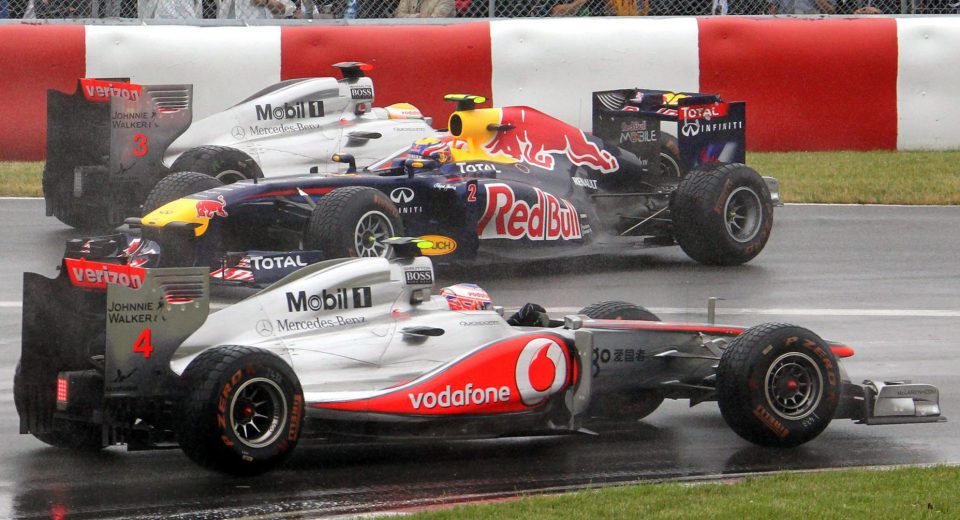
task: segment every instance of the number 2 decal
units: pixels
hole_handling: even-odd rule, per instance
[[[142,354],[145,359],[149,359],[154,348],[152,344],[152,333],[151,329],[144,329],[135,341],[133,347],[133,352],[136,353]]]
[[[468,202],[476,202],[477,184],[473,183],[467,185],[468,196],[467,199]]]
[[[135,156],[142,157],[146,155],[149,150],[148,143],[148,139],[146,135],[142,133],[137,133],[133,138],[134,144],[133,148],[133,152]]]

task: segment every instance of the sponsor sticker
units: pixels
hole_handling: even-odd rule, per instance
[[[291,119],[297,119],[316,118],[324,116],[324,108],[323,101],[319,100],[313,101],[302,101],[294,103],[285,103],[280,106],[276,106],[269,103],[255,105],[256,115],[258,121],[267,121]]]
[[[404,280],[406,285],[433,285],[434,281],[433,273],[431,269],[423,268],[419,269],[410,269],[404,270]]]
[[[137,289],[142,286],[145,278],[145,272],[144,268],[88,260],[67,258],[65,262],[71,283],[75,286],[88,289],[106,290],[108,284],[115,284]]]
[[[352,99],[369,99],[373,98],[373,87],[352,87],[350,90],[350,94]]]
[[[524,239],[535,240],[568,240],[582,238],[579,215],[572,203],[534,187],[536,202],[531,203],[517,198],[511,186],[500,183],[485,184],[487,193],[485,210],[478,224],[477,233],[480,238],[485,239],[504,238],[514,240]]]
[[[457,249],[458,245],[457,241],[452,238],[440,235],[425,235],[420,237],[421,240],[430,243],[430,247],[425,248],[421,247],[421,252],[426,256],[441,256],[453,253]]]
[[[81,87],[85,98],[89,101],[96,102],[109,102],[111,97],[120,97],[134,101],[138,100],[142,94],[142,85],[123,82],[116,82],[85,78],[80,80]]]
[[[318,294],[308,295],[306,291],[292,292],[286,292],[286,301],[289,312],[294,312],[340,310],[367,308],[372,306],[372,292],[370,287],[355,287],[351,288],[344,288],[324,289]]]
[[[729,105],[726,103],[717,103],[719,104],[683,106],[679,107],[678,112],[679,119],[683,121],[703,119],[708,121],[716,117],[726,117],[729,112]]]

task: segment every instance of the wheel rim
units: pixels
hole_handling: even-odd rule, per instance
[[[724,221],[729,236],[738,242],[748,242],[757,236],[761,226],[762,214],[762,206],[759,195],[749,187],[740,187],[733,191],[727,199],[724,210]]]
[[[277,383],[269,379],[260,377],[246,381],[237,389],[231,401],[231,427],[237,439],[243,444],[251,448],[259,448],[270,445],[281,435],[287,416],[287,403],[283,392]]]
[[[243,172],[236,170],[225,170],[216,174],[215,177],[216,178],[225,184],[231,184],[240,181],[245,180],[248,178]]]
[[[824,386],[822,373],[816,362],[810,357],[802,353],[792,352],[780,356],[771,365],[766,374],[764,387],[767,403],[780,416],[789,420],[800,420],[810,415],[817,407],[821,400]]]
[[[357,257],[385,257],[388,249],[384,241],[393,236],[394,232],[392,223],[386,215],[378,211],[369,211],[360,218],[355,228],[354,241]]]
[[[660,153],[661,177],[673,181],[679,181],[681,176],[680,173],[680,167],[674,157],[666,153]]]

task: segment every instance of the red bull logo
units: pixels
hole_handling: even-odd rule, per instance
[[[565,154],[570,161],[579,166],[586,166],[604,173],[609,173],[617,170],[619,166],[618,161],[607,150],[602,150],[595,144],[587,139],[583,131],[528,107],[506,107],[501,110],[501,124],[513,125],[514,129],[507,131],[498,131],[492,140],[483,146],[492,155],[502,154],[526,163],[546,169],[553,170],[555,163],[554,154]]]
[[[478,224],[478,236],[483,239],[504,238],[515,240],[526,238],[532,240],[567,240],[583,238],[577,209],[569,202],[534,187],[538,201],[531,205],[523,200],[518,200],[509,184],[494,183],[485,185],[487,193],[485,211]]]
[[[196,211],[197,217],[204,218],[213,218],[214,216],[227,217],[228,214],[225,208],[225,201],[222,195],[218,195],[216,199],[210,200],[201,200],[196,203]]]

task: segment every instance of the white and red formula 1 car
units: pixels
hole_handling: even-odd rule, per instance
[[[597,416],[636,420],[650,413],[666,398],[689,399],[694,404],[715,399],[726,422],[739,436],[761,445],[791,447],[812,440],[836,417],[871,424],[941,421],[938,389],[928,384],[850,382],[838,360],[853,354],[851,348],[824,340],[804,327],[768,323],[751,328],[662,322],[643,308],[619,302],[596,303],[560,321],[550,319],[529,304],[507,321],[476,286],[456,287],[431,295],[435,274],[429,257],[420,256],[414,239],[391,239],[395,258],[362,258],[325,261],[305,267],[248,298],[210,314],[207,268],[152,269],[74,259],[55,280],[31,273],[25,274],[22,355],[15,379],[15,399],[22,431],[54,446],[91,450],[122,443],[135,450],[177,443],[190,458],[205,467],[236,474],[263,473],[289,457],[302,435],[315,434],[330,440],[423,436],[482,437],[583,432]]]

